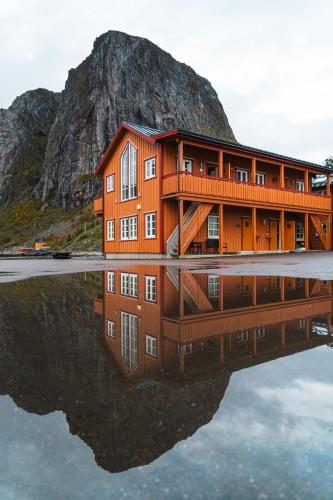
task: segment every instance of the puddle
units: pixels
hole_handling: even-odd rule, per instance
[[[332,282],[313,279],[267,276],[216,276],[213,267],[207,273],[194,274],[191,270],[154,265],[40,278],[0,285],[0,458],[1,496],[13,498],[221,498],[332,497],[333,447],[332,419],[333,403]]]

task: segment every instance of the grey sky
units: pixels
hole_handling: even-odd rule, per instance
[[[309,1],[305,0],[282,0],[184,1],[130,0],[126,2],[117,0],[58,0],[52,3],[41,0],[0,0],[0,61],[2,72],[0,83],[0,107],[8,107],[15,97],[27,90],[43,86],[51,90],[61,90],[64,86],[68,70],[78,65],[91,51],[94,39],[103,32],[114,29],[148,38],[179,60],[185,62],[211,81],[223,104],[237,139],[246,144],[318,162],[333,154],[332,132],[333,128],[333,57],[333,38],[332,34],[333,4],[330,0]]]

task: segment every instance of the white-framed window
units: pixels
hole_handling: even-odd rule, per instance
[[[302,330],[304,329],[306,325],[306,321],[305,318],[298,318],[296,321],[296,329],[298,330]]]
[[[145,334],[145,353],[149,355],[155,357],[157,356],[157,339],[147,334]]]
[[[114,219],[111,219],[106,221],[107,237],[107,241],[114,241],[115,237],[115,223]]]
[[[156,175],[156,160],[155,158],[152,158],[145,160],[145,179],[147,179],[154,178]]]
[[[220,276],[210,275],[208,277],[208,298],[215,299],[215,298],[219,298],[220,292]]]
[[[184,345],[184,354],[187,355],[192,354],[193,350],[193,345],[192,343],[188,343]]]
[[[184,159],[183,162],[183,171],[188,173],[192,173],[192,167],[193,163],[191,159]]]
[[[113,339],[115,339],[115,322],[110,320],[107,320],[107,336]]]
[[[115,180],[114,174],[113,174],[106,176],[106,191],[109,192],[113,192],[114,190],[114,178]]]
[[[129,313],[121,312],[121,354],[125,364],[129,372],[132,372],[138,365],[138,317]]]
[[[115,293],[115,273],[113,272],[107,272],[107,292],[110,293]]]
[[[156,277],[146,276],[145,279],[145,299],[148,301],[152,302],[156,302]]]
[[[256,184],[260,185],[264,185],[265,183],[265,175],[262,173],[256,173]]]
[[[137,150],[132,143],[128,142],[121,156],[121,199],[122,201],[130,199],[137,197]]]
[[[325,234],[327,233],[327,222],[325,221],[321,221],[323,222],[320,222],[322,228]]]
[[[249,334],[248,330],[244,330],[246,331],[242,331],[238,333],[236,338],[238,343],[248,342],[249,338]]]
[[[305,188],[305,185],[303,180],[296,180],[296,191],[303,192],[304,192]]]
[[[304,241],[304,226],[302,222],[297,221],[296,224],[296,241]]]
[[[137,298],[138,290],[138,278],[136,274],[125,273],[121,273],[121,295],[126,296]]]
[[[243,182],[248,182],[248,171],[243,169],[237,169],[236,172],[236,180]]]
[[[150,213],[146,213],[145,216],[145,237],[148,238],[155,238],[156,236],[156,214],[157,213],[154,212]]]
[[[265,336],[266,330],[265,332],[265,327],[257,327],[256,332],[256,339],[264,338]]]
[[[121,240],[133,240],[137,239],[137,216],[134,216],[130,217],[122,218],[120,219],[121,229]]]
[[[219,219],[218,215],[212,214],[208,216],[208,238],[211,239],[218,239],[219,237]]]

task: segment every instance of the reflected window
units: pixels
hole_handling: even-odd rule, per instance
[[[237,335],[237,343],[241,343],[248,342],[249,337],[249,333],[248,330],[244,330],[246,331],[239,332]]]
[[[136,274],[125,273],[121,273],[121,295],[137,298],[138,287],[137,282],[138,284],[138,279]]]
[[[305,329],[305,326],[306,322],[305,318],[300,318],[296,320],[296,329],[299,330]]]
[[[256,330],[256,338],[259,339],[264,338],[265,336],[265,327],[258,327]]]
[[[219,298],[220,292],[220,278],[221,277],[213,275],[215,276],[208,276],[208,298],[213,299]]]
[[[156,277],[145,276],[145,299],[150,302],[156,302]]]
[[[157,356],[157,339],[147,334],[145,336],[145,353],[149,355],[155,357]]]
[[[114,272],[108,272],[107,275],[107,292],[110,293],[115,293],[115,276]]]
[[[130,373],[137,368],[138,364],[137,343],[138,329],[138,317],[129,313],[121,312],[121,351],[122,357],[127,368]]]
[[[188,343],[184,345],[184,351],[185,355],[187,355],[192,354],[193,350],[193,345],[192,343]]]
[[[115,339],[115,325],[114,321],[108,320],[107,321],[107,336],[113,339]]]

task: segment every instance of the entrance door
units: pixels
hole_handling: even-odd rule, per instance
[[[284,240],[285,250],[294,250],[295,248],[295,221],[287,220],[285,223],[285,231]]]
[[[279,221],[275,220],[269,220],[269,224],[270,242],[270,250],[274,251],[279,249]]]
[[[252,219],[249,217],[242,217],[242,250],[252,250]]]

